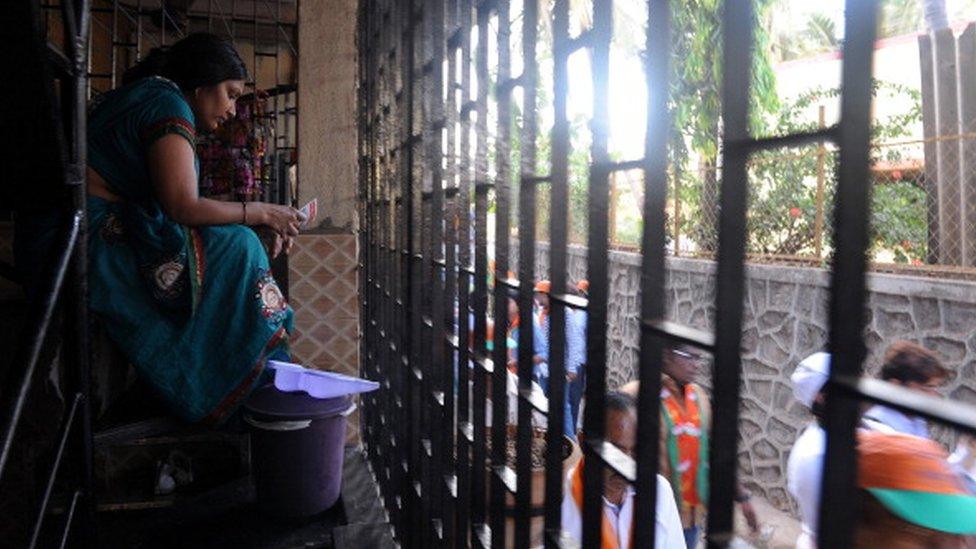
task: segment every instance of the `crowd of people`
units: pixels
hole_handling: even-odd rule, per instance
[[[927,422],[893,408],[876,404],[864,410],[858,430],[860,516],[856,532],[856,547],[876,547],[882,541],[906,547],[967,547],[976,537],[976,443],[972,437],[962,436],[951,454],[933,439]],[[710,411],[709,396],[697,382],[708,357],[686,345],[665,345],[661,366],[659,465],[656,530],[658,548],[698,548],[707,518]],[[817,548],[817,524],[826,438],[823,423],[826,387],[830,369],[830,354],[818,351],[799,363],[791,377],[796,400],[810,411],[813,419],[796,440],[787,464],[788,490],[797,501],[802,531],[795,544],[798,549]],[[884,381],[934,397],[952,374],[933,352],[911,342],[897,341],[886,350],[878,377]],[[585,311],[566,308],[566,379],[564,432],[573,438],[580,432],[585,379],[587,317]],[[618,474],[605,470],[602,548],[631,548],[635,490]],[[607,394],[605,407],[606,439],[631,456],[636,446],[636,402],[640,381],[632,381]],[[534,286],[533,335],[533,384],[549,396],[550,282],[543,279]],[[562,507],[563,529],[581,541],[583,468],[582,461],[567,476]],[[508,368],[515,375],[520,317],[515,294],[509,296]],[[758,533],[760,523],[747,490],[739,484],[735,500],[752,533]],[[581,279],[572,290],[585,297],[589,284]]]
[[[932,439],[927,421],[886,406],[874,405],[864,411],[858,431],[858,493],[861,509],[855,533],[855,547],[879,547],[883,543],[896,547],[972,547],[976,536],[976,443],[971,437],[961,436],[952,454]],[[705,357],[681,345],[666,347],[662,362],[661,429],[656,530],[657,548],[699,547],[708,493],[708,433],[711,415],[708,397],[696,382]],[[788,464],[788,488],[798,504],[803,528],[795,546],[799,549],[817,548],[817,524],[826,438],[823,424],[826,382],[829,376],[830,354],[821,351],[802,360],[791,377],[797,400],[811,410],[814,420],[801,434],[790,453]],[[879,376],[882,380],[935,397],[951,374],[931,351],[911,342],[899,341],[888,347]],[[617,475],[608,471],[605,483],[603,548],[631,548],[629,535],[634,519],[632,509],[633,490]],[[607,439],[632,456],[636,426],[634,400],[640,384],[634,380],[608,395],[606,415]],[[580,539],[580,532],[582,464],[568,475],[563,506],[563,529]],[[760,523],[750,502],[750,494],[740,486],[736,500],[750,528],[756,532]]]
[[[952,454],[932,439],[927,421],[887,406],[875,405],[865,410],[858,426],[858,485],[862,509],[856,540],[858,547],[872,547],[883,541],[900,543],[899,547],[964,547],[976,532],[976,446],[971,436],[961,436]],[[807,357],[798,365],[791,378],[797,400],[810,410],[814,419],[801,434],[790,453],[787,470],[788,489],[797,501],[802,525],[797,549],[817,548],[817,532],[823,464],[827,437],[824,427],[824,408],[827,382],[830,372],[830,354],[821,352]],[[912,342],[896,341],[885,351],[879,376],[881,380],[931,396],[939,396],[939,390],[952,375],[933,352]]]

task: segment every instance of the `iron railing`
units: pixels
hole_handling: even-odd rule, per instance
[[[44,489],[30,533],[30,548],[42,543],[42,533],[59,476],[68,468],[72,468],[61,533],[56,538],[62,548],[67,544],[75,524],[82,544],[92,544],[94,537],[92,423],[90,407],[90,363],[87,301],[86,146],[86,108],[88,45],[90,14],[88,0],[64,1],[61,5],[64,51],[42,39],[41,17],[36,2],[18,2],[4,9],[15,10],[20,20],[13,39],[19,41],[39,69],[42,94],[40,101],[48,112],[42,125],[54,132],[58,150],[46,156],[59,158],[63,184],[70,189],[71,206],[60,247],[52,252],[55,256],[45,270],[35,306],[31,307],[23,329],[23,340],[15,352],[11,367],[11,382],[5,389],[0,447],[0,482],[10,473],[9,465],[15,438],[22,423],[29,393],[36,380],[41,353],[55,320],[59,302],[63,304],[60,335],[63,339],[62,363],[66,377],[64,389],[66,408],[43,485]]]
[[[723,12],[724,61],[723,82],[723,137],[715,333],[708,333],[664,321],[665,211],[667,196],[667,103],[663,93],[649,94],[644,158],[614,162],[607,151],[609,49],[613,33],[612,0],[592,1],[592,26],[574,37],[569,34],[569,0],[556,0],[551,13],[553,124],[548,173],[536,173],[537,26],[540,5],[530,0],[514,15],[509,0],[363,1],[360,25],[360,107],[362,350],[364,375],[382,381],[382,390],[364,397],[364,439],[399,541],[407,547],[529,547],[533,500],[531,474],[532,414],[548,416],[544,505],[546,547],[567,547],[574,543],[561,531],[563,408],[530,394],[536,201],[541,187],[549,185],[551,255],[550,394],[563,395],[566,310],[575,307],[588,313],[586,413],[580,442],[585,459],[582,546],[600,546],[602,471],[609,467],[635,485],[638,498],[633,547],[653,547],[659,424],[660,357],[666,341],[694,345],[714,355],[714,359],[707,546],[726,547],[733,539],[733,503],[736,487],[748,162],[753,152],[831,141],[840,151],[834,228],[829,349],[834,356],[827,410],[828,443],[820,530],[823,547],[849,547],[855,523],[855,421],[860,400],[880,402],[976,433],[976,409],[909,393],[880,381],[858,379],[862,369],[868,206],[870,80],[877,2],[847,1],[841,115],[838,125],[805,133],[757,139],[747,129],[752,38],[756,21],[752,1],[727,1]],[[608,279],[608,200],[610,175],[625,170],[643,170],[645,182],[637,452],[633,459],[604,440]],[[588,299],[566,296],[568,122],[566,115],[569,55],[583,48],[590,49],[593,95],[589,182]],[[668,90],[670,1],[647,2],[646,79],[648,90]],[[506,363],[507,297],[514,289],[519,306],[518,399],[514,470],[506,458],[507,432]],[[510,214],[518,198],[518,278],[509,278]],[[493,275],[494,351],[487,353],[488,275]],[[511,28],[521,24],[521,73],[513,74]],[[494,273],[488,273],[488,208],[495,219]],[[490,456],[487,451],[486,403],[491,403]]]
[[[33,135],[49,133],[57,151],[24,150],[33,158],[58,158],[62,183],[70,189],[71,207],[65,214],[64,233],[42,278],[33,284],[38,288],[23,327],[23,340],[15,350],[4,390],[0,439],[0,481],[10,478],[15,442],[29,436],[21,431],[29,396],[42,368],[42,350],[49,340],[61,337],[61,366],[64,373],[65,408],[33,523],[28,527],[31,548],[58,540],[63,548],[70,541],[93,546],[95,538],[90,350],[87,302],[86,167],[86,113],[88,98],[120,85],[122,72],[145,55],[150,47],[169,44],[191,31],[225,31],[230,40],[249,40],[254,44],[249,61],[253,77],[246,85],[253,91],[269,87],[274,107],[265,115],[276,130],[271,146],[283,165],[295,165],[297,106],[293,97],[289,102],[282,97],[296,88],[285,81],[279,58],[287,54],[297,63],[297,45],[293,43],[297,24],[297,4],[274,0],[255,0],[246,14],[237,9],[237,1],[208,0],[205,10],[195,9],[179,15],[164,0],[127,2],[116,0],[19,0],[4,8],[9,38],[36,69],[27,76],[40,92],[29,100],[38,101],[49,118],[35,126],[27,123]],[[295,200],[285,168],[257,175],[266,183],[263,199],[283,203]],[[55,536],[44,525],[56,506],[64,520],[61,532]],[[260,59],[273,59],[273,86],[259,79]],[[12,265],[0,264],[0,275],[23,284]],[[273,266],[280,275],[288,274],[283,254]],[[68,484],[70,492],[54,496]],[[246,25],[246,32],[237,32],[237,25]],[[47,136],[29,142],[46,143]],[[156,18],[157,29],[147,23]]]

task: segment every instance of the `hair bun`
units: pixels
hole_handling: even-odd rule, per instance
[[[125,71],[122,81],[123,85],[133,82],[140,79],[152,76],[161,76],[165,75],[170,56],[169,54],[170,50],[170,46],[160,46],[152,48],[149,52],[139,63]]]

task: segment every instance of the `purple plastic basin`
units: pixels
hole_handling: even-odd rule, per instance
[[[286,393],[278,390],[271,383],[256,390],[244,407],[243,417],[252,434],[252,464],[259,508],[270,514],[283,517],[304,517],[322,512],[334,505],[340,493],[346,428],[346,417],[356,408],[349,395],[319,400],[303,392]]]
[[[287,392],[303,391],[316,398],[325,399],[339,396],[373,391],[379,388],[379,383],[333,372],[308,369],[293,363],[272,360],[268,362],[268,367],[275,371],[274,384],[277,389]]]

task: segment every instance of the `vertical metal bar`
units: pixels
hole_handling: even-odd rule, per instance
[[[512,105],[510,88],[498,86],[510,77],[511,58],[510,41],[510,9],[509,0],[497,0],[497,65],[495,82],[497,123],[495,146],[496,171],[495,178],[495,246],[494,329],[493,359],[495,366],[492,376],[492,468],[496,473],[491,476],[491,498],[490,521],[493,549],[503,549],[506,542],[506,525],[505,508],[507,504],[507,491],[498,472],[506,465],[508,409],[507,384],[507,333],[508,329],[507,298],[508,288],[496,281],[506,277],[509,265],[512,174],[511,166],[512,152]]]
[[[609,199],[608,218],[609,233],[608,234],[609,243],[611,248],[618,244],[616,227],[617,223],[617,201],[619,197],[618,188],[618,181],[621,176],[620,172],[614,171],[609,174],[609,191],[610,195]]]
[[[400,73],[403,84],[401,94],[402,121],[399,134],[401,151],[400,164],[400,192],[403,214],[400,261],[400,298],[404,303],[399,316],[402,331],[399,338],[400,361],[396,365],[401,382],[400,391],[408,422],[399,439],[398,465],[401,481],[396,490],[403,495],[402,504],[407,508],[398,521],[399,532],[409,547],[413,540],[412,533],[415,523],[410,521],[417,506],[411,504],[414,500],[412,478],[414,474],[413,451],[415,444],[415,425],[413,421],[413,377],[410,372],[413,349],[413,302],[415,282],[413,271],[414,202],[413,179],[414,156],[413,151],[414,101],[414,47],[413,0],[400,1],[400,36],[401,40]]]
[[[562,292],[567,287],[566,272],[566,259],[568,220],[568,157],[570,145],[569,126],[567,114],[569,37],[569,0],[556,0],[553,9],[552,35],[553,39],[553,99],[554,115],[551,150],[550,227],[550,279],[552,286]],[[561,510],[563,483],[561,435],[565,418],[563,406],[550,406],[548,416],[545,485],[545,524],[547,549],[556,549],[561,527]],[[551,330],[550,360],[558,364],[565,364],[565,330]],[[565,326],[566,310],[562,302],[551,300],[551,326]]]
[[[383,445],[381,469],[387,488],[384,497],[390,512],[390,520],[398,533],[402,516],[399,504],[406,493],[400,485],[409,472],[404,469],[404,450],[395,419],[403,414],[403,410],[393,412],[397,403],[409,402],[401,377],[408,341],[403,335],[406,324],[403,320],[405,297],[401,294],[402,278],[408,270],[403,268],[398,252],[404,228],[394,223],[393,217],[403,209],[394,197],[402,193],[403,159],[411,157],[406,154],[396,155],[401,143],[402,128],[396,126],[401,117],[399,105],[384,106],[377,103],[377,111],[380,122],[377,139],[381,143],[385,136],[384,151],[378,154],[384,158],[385,173],[381,169],[378,176],[385,181],[387,189],[382,200],[386,215],[385,238],[379,252],[383,257],[384,269],[390,271],[386,274],[380,298],[385,316],[383,324],[381,345],[385,354],[376,367],[379,375],[383,380],[381,402],[377,405],[383,409],[383,416],[377,420],[381,432],[376,442]],[[381,8],[367,3],[368,16],[374,24],[382,27],[383,23],[377,21]],[[400,38],[395,29],[386,29],[391,40]],[[380,56],[381,48],[371,40],[372,52]],[[369,41],[373,31],[369,30],[365,39]],[[388,61],[387,68],[396,72]]]
[[[376,126],[375,145],[372,153],[377,164],[374,172],[378,189],[377,233],[379,242],[376,251],[379,272],[377,276],[380,287],[375,290],[380,319],[378,323],[380,337],[376,339],[379,358],[373,366],[379,379],[383,380],[380,392],[375,394],[377,412],[374,422],[376,430],[372,443],[378,449],[374,470],[379,478],[387,479],[389,452],[389,433],[393,418],[390,413],[389,404],[391,400],[387,370],[391,355],[389,341],[392,336],[389,318],[389,263],[388,258],[391,204],[389,190],[390,148],[387,128],[389,112],[388,108],[387,82],[389,75],[387,57],[383,55],[386,34],[382,17],[383,3],[375,3],[372,12],[373,32],[378,36],[370,43],[375,83],[373,91],[375,95],[372,115]]]
[[[668,82],[670,46],[670,13],[668,0],[649,0],[648,5],[648,24],[645,40],[646,60],[645,79],[648,98],[643,175],[645,184],[642,243],[643,262],[641,280],[641,318],[664,318],[664,287],[666,232],[665,212],[668,186],[667,132],[663,130],[670,127],[666,94],[650,92],[669,89]],[[634,517],[648,517],[634,523],[634,547],[654,547],[657,488],[656,478],[659,466],[661,364],[663,348],[661,339],[642,329],[640,344],[637,447],[636,452],[637,476]]]
[[[591,54],[593,89],[593,119],[589,122],[593,137],[590,149],[589,228],[587,263],[589,267],[590,293],[587,338],[586,413],[583,438],[584,458],[583,479],[583,547],[594,547],[600,544],[603,510],[603,463],[591,452],[605,437],[605,410],[607,341],[606,340],[608,279],[607,220],[609,181],[607,142],[609,118],[607,100],[610,71],[610,40],[613,34],[613,4],[611,0],[598,0],[594,3]]]
[[[371,326],[373,318],[370,269],[372,269],[371,220],[372,199],[370,185],[370,159],[371,135],[369,123],[369,94],[371,73],[369,67],[368,43],[363,35],[368,36],[369,22],[369,12],[364,10],[360,24],[361,45],[363,43],[363,54],[360,58],[360,65],[366,81],[359,93],[360,100],[359,121],[361,137],[360,164],[361,168],[360,195],[363,214],[363,229],[361,240],[362,267],[360,273],[361,286],[363,294],[362,305],[363,320],[362,357],[364,366],[369,368],[372,358],[372,350],[373,332]],[[367,444],[372,438],[373,420],[372,408],[369,413],[364,413],[364,418]]]
[[[593,103],[593,117],[590,123],[592,134],[588,198],[588,274],[590,282],[589,312],[587,336],[587,380],[586,395],[587,401],[583,440],[584,458],[583,547],[596,547],[600,545],[602,520],[603,464],[592,452],[593,447],[601,442],[605,435],[606,349],[606,337],[608,286],[608,203],[609,185],[608,120],[609,55],[612,32],[612,0],[595,0],[594,7],[591,48]]]
[[[383,5],[377,1],[373,7],[371,20],[369,55],[373,84],[370,90],[371,101],[370,120],[374,132],[370,152],[374,190],[373,209],[373,250],[375,265],[373,272],[373,305],[377,319],[375,343],[371,350],[374,354],[373,369],[380,380],[384,380],[383,367],[389,351],[385,337],[388,327],[386,323],[385,304],[386,277],[384,251],[386,240],[386,202],[384,170],[386,166],[384,139],[384,120],[382,114],[384,79],[383,61],[379,53],[382,49],[381,14]],[[383,402],[388,393],[383,382],[379,391],[371,395],[375,404],[371,445],[375,448],[374,455],[374,472],[382,475],[385,446],[387,413]]]
[[[118,35],[119,0],[113,0],[112,5],[112,15],[110,47],[111,79],[110,85],[113,90],[117,87],[118,61],[117,49]]]
[[[436,135],[434,129],[433,113],[434,93],[432,67],[433,46],[432,41],[433,3],[438,0],[427,0],[422,7],[423,29],[422,49],[420,57],[422,85],[422,142],[420,224],[421,257],[417,259],[421,266],[421,280],[427,281],[422,286],[420,307],[422,312],[420,362],[418,366],[423,373],[420,396],[421,418],[421,441],[423,446],[420,456],[421,482],[423,497],[421,501],[421,516],[417,526],[421,533],[422,546],[431,548],[434,544],[431,520],[435,498],[433,491],[433,466],[434,408],[431,404],[431,394],[436,383],[436,371],[431,343],[433,328],[427,324],[433,316],[432,303],[436,272],[431,261],[435,255],[433,227],[434,223],[431,199],[435,184],[434,165]]]
[[[814,232],[815,244],[815,255],[817,259],[822,258],[822,246],[824,222],[825,161],[826,153],[826,148],[824,142],[819,142],[817,152],[817,176],[816,199],[816,211]],[[821,129],[826,128],[825,119],[825,105],[819,105],[818,110],[818,124]]]
[[[528,0],[523,4],[521,53],[523,70],[520,83],[523,94],[520,161],[519,208],[519,292],[518,387],[521,394],[530,394],[532,387],[532,374],[534,354],[532,309],[535,259],[536,221],[536,184],[532,179],[536,162],[536,85],[537,71],[536,50],[538,11],[539,0]],[[518,400],[518,418],[516,440],[516,462],[517,488],[515,514],[515,547],[526,549],[530,547],[531,508],[533,483],[532,462],[533,427],[533,407],[524,397]],[[559,359],[550,362],[550,414],[553,409],[563,410],[565,386],[565,360]],[[565,333],[564,325],[554,323],[550,318],[550,333]],[[551,422],[546,427],[561,431],[562,422],[557,426]],[[561,449],[563,444],[557,439],[557,446]]]
[[[395,50],[397,34],[395,9],[391,2],[384,2],[383,47],[379,52],[386,67],[383,104],[385,149],[384,154],[386,165],[384,181],[386,187],[385,200],[387,226],[386,235],[387,245],[384,256],[386,276],[384,297],[386,341],[382,342],[386,356],[382,366],[382,377],[385,381],[385,397],[384,406],[386,422],[381,441],[384,447],[383,475],[387,485],[386,501],[394,502],[397,494],[390,489],[398,467],[396,456],[396,444],[394,436],[396,420],[399,415],[396,406],[398,391],[393,379],[393,366],[398,364],[396,353],[392,346],[398,329],[396,304],[399,275],[397,271],[398,261],[396,185],[398,170],[396,122],[400,114],[395,100],[396,76],[395,57],[388,56],[388,51]]]
[[[279,123],[279,116],[284,104],[284,94],[280,93],[274,96],[272,124],[275,130],[274,149],[275,147],[275,158],[282,163],[281,154],[278,150],[279,142],[280,138],[278,132],[287,135],[287,128],[283,128]],[[280,67],[281,53],[280,40],[276,34],[274,41],[274,73],[275,87],[279,89],[282,84]],[[276,179],[276,186],[279,191],[279,204],[286,204],[287,193],[286,190],[288,177],[282,177],[282,171],[275,167],[274,171]],[[275,0],[275,12],[274,19],[278,25],[281,21],[281,0]]]
[[[292,52],[293,82],[296,86],[294,93],[290,94],[292,107],[286,107],[288,120],[293,120],[293,125],[290,129],[294,138],[294,143],[289,141],[288,145],[292,148],[293,158],[297,160],[301,145],[297,137],[301,123],[298,116],[298,99],[297,86],[301,84],[298,78],[299,71],[297,70],[300,60],[300,53],[284,33],[284,29],[279,26],[279,34],[285,38],[290,51]],[[292,10],[292,16],[291,20],[294,24],[292,37],[297,45],[300,33],[299,16],[302,0],[295,0]],[[298,190],[301,182],[296,169],[296,179],[294,188],[291,194],[291,200],[294,207],[298,207]],[[276,0],[279,4],[279,14],[280,12],[280,0]],[[289,189],[291,189],[289,181]]]
[[[85,65],[86,76],[93,74],[93,61],[91,56],[86,56]],[[86,103],[91,100],[91,94],[92,92],[90,75],[86,80],[85,99]],[[93,33],[88,32],[85,39],[85,47],[86,51],[91,51],[93,47]]]
[[[428,521],[430,515],[431,499],[429,490],[430,462],[427,457],[427,452],[430,447],[429,396],[431,378],[429,342],[426,338],[428,328],[424,321],[430,314],[430,282],[432,274],[428,261],[432,256],[429,213],[430,209],[429,201],[424,199],[424,194],[431,191],[429,143],[432,138],[430,134],[429,76],[425,68],[430,56],[429,30],[427,26],[429,19],[429,5],[431,0],[422,3],[415,17],[420,34],[418,38],[418,77],[420,81],[419,109],[419,151],[417,197],[417,223],[415,227],[419,253],[415,255],[419,276],[413,283],[419,285],[418,298],[414,305],[418,312],[417,335],[418,345],[414,370],[423,373],[417,388],[418,424],[420,443],[417,456],[417,464],[422,495],[417,508],[420,513],[414,527],[417,529],[421,546],[428,547],[432,545],[430,534],[432,530]]]
[[[142,4],[143,0],[136,0],[136,64],[142,59],[142,31],[143,13]]]
[[[444,284],[447,278],[447,270],[440,267],[439,262],[444,256],[444,212],[443,127],[444,112],[443,97],[444,27],[444,3],[440,0],[431,0],[428,5],[429,12],[425,14],[429,27],[428,43],[430,68],[429,81],[425,93],[429,108],[427,124],[429,129],[427,162],[431,189],[430,222],[430,255],[424,260],[430,267],[431,310],[430,375],[429,391],[424,397],[430,408],[431,472],[429,487],[431,505],[429,519],[442,521],[443,507],[440,503],[444,489],[444,467],[445,441],[442,417],[445,413],[445,408],[439,405],[434,392],[444,387],[446,364],[444,360],[446,343]],[[439,534],[435,531],[435,542]]]
[[[753,1],[726,3],[723,9],[723,66],[737,69],[723,71],[722,93],[724,140],[718,235],[719,241],[717,274],[716,303],[715,349],[712,400],[714,409],[722,412],[713,415],[710,458],[707,544],[709,548],[725,547],[733,539],[733,503],[737,474],[737,454],[741,360],[740,353],[747,197],[747,162],[750,149],[740,143],[749,138],[748,117],[754,13]]]
[[[367,363],[375,370],[377,364],[382,358],[382,350],[380,338],[382,320],[379,316],[379,293],[377,289],[379,271],[378,258],[378,242],[381,237],[378,222],[378,200],[376,171],[378,159],[377,143],[379,130],[376,115],[376,90],[378,86],[375,54],[375,43],[372,39],[376,28],[375,9],[372,9],[368,19],[367,34],[368,45],[366,55],[366,61],[372,84],[367,90],[367,99],[366,122],[371,139],[368,148],[367,164],[369,171],[367,180],[368,188],[368,206],[367,213],[369,230],[368,239],[369,262],[367,284],[370,314],[368,359]],[[378,464],[378,453],[375,449],[376,441],[380,438],[381,412],[374,409],[367,422],[368,428],[367,434],[373,448],[374,460],[372,464],[375,470]],[[375,404],[377,397],[373,394],[369,396]]]
[[[680,196],[681,189],[680,170],[676,170],[673,176],[673,185],[674,209],[673,232],[673,256],[678,257],[681,253],[681,235],[682,225],[681,221],[682,211],[682,204]]]
[[[399,164],[400,230],[398,265],[400,275],[398,293],[399,300],[397,345],[398,351],[397,363],[393,365],[398,387],[400,417],[408,416],[410,403],[410,376],[408,371],[409,347],[410,276],[411,192],[410,184],[413,160],[411,140],[412,116],[412,75],[413,61],[411,24],[412,1],[398,3],[399,70],[401,85],[399,111],[401,119],[398,134],[400,150]],[[395,523],[398,532],[404,541],[409,541],[406,519],[409,515],[409,509],[404,513],[403,508],[410,499],[411,488],[410,483],[409,456],[411,427],[408,421],[406,428],[399,430],[396,464],[398,482],[394,485],[397,493],[401,495],[399,499],[400,510]]]
[[[455,410],[456,385],[456,372],[460,365],[457,361],[458,351],[445,344],[448,335],[457,337],[455,326],[460,327],[461,310],[454,308],[458,304],[457,247],[460,240],[456,229],[460,208],[458,161],[456,154],[458,138],[457,83],[458,76],[456,58],[459,46],[452,43],[442,55],[447,68],[443,116],[446,135],[446,149],[443,154],[446,158],[446,187],[455,191],[454,197],[445,209],[444,222],[444,295],[441,316],[444,322],[442,340],[442,370],[444,374],[440,390],[443,395],[442,422],[443,474],[438,480],[444,487],[440,515],[442,522],[444,548],[454,546],[455,514],[456,500],[447,488],[449,481],[454,483],[456,495],[456,442],[457,422]],[[458,23],[457,2],[450,2],[442,25],[451,30]],[[442,35],[440,50],[444,48]]]
[[[258,90],[258,5],[257,0],[251,0],[251,48],[251,70],[255,72],[251,79],[254,80],[254,86],[252,89],[254,92],[254,99],[255,115],[257,112]],[[255,136],[257,133],[257,123],[251,126]]]
[[[831,384],[840,376],[860,376],[866,351],[863,340],[866,256],[868,243],[869,195],[869,153],[872,93],[873,48],[877,22],[877,1],[848,0],[846,4],[845,37],[843,52],[841,115],[838,134],[839,155],[838,180],[834,219],[835,248],[831,284],[830,318]],[[856,520],[856,465],[855,426],[859,408],[858,402],[843,391],[829,391],[826,404],[826,422],[827,438],[820,510],[818,545],[824,547],[846,547],[851,544]]]
[[[422,494],[417,493],[416,487],[420,485],[421,445],[422,430],[421,423],[420,381],[413,375],[413,371],[419,371],[421,363],[422,285],[421,263],[415,258],[421,248],[419,234],[422,230],[420,197],[423,186],[416,180],[418,164],[423,160],[423,154],[415,154],[414,147],[418,146],[414,139],[417,124],[422,122],[422,112],[417,112],[423,90],[421,81],[420,96],[413,93],[417,78],[417,58],[423,56],[423,43],[418,49],[418,18],[416,14],[416,3],[409,1],[408,43],[410,60],[409,72],[410,94],[409,110],[410,115],[407,133],[411,154],[409,170],[411,174],[408,180],[408,196],[404,198],[408,203],[408,241],[409,279],[407,283],[410,295],[408,302],[409,320],[408,373],[409,385],[408,397],[410,413],[409,420],[409,483],[409,512],[406,519],[409,526],[411,546],[421,546],[422,538],[418,523],[423,519],[420,515]]]
[[[80,395],[79,422],[73,446],[80,455],[77,464],[83,492],[80,509],[83,544],[90,545],[94,540],[94,496],[92,420],[90,404],[91,388],[88,305],[87,189],[86,185],[87,143],[86,139],[88,74],[87,69],[89,56],[88,41],[90,34],[90,5],[88,0],[75,0],[73,4],[76,26],[66,25],[67,36],[65,42],[71,55],[74,68],[72,98],[70,117],[71,132],[70,161],[66,166],[74,211],[79,220],[78,236],[75,245],[70,270],[65,323],[65,363],[68,385]]]
[[[477,26],[478,40],[476,52],[477,108],[475,177],[475,245],[474,352],[480,362],[486,357],[487,311],[487,221],[488,199],[488,146],[487,105],[489,89],[488,51],[490,10],[479,4],[477,11]],[[483,526],[487,521],[487,500],[488,496],[486,451],[487,431],[486,427],[487,373],[483,368],[475,367],[473,412],[472,525],[476,527]]]
[[[461,548],[468,547],[471,521],[471,476],[480,472],[472,472],[471,447],[466,435],[471,424],[471,401],[469,394],[471,383],[470,367],[471,353],[469,343],[471,334],[469,294],[473,277],[466,272],[473,259],[471,252],[472,245],[470,216],[473,181],[470,146],[471,112],[466,107],[471,95],[471,36],[472,14],[471,0],[459,0],[460,46],[460,90],[463,113],[460,117],[460,143],[458,209],[458,284],[458,349],[457,358],[458,380],[457,413],[458,425],[457,434],[458,448],[456,526],[457,533],[455,546]]]

